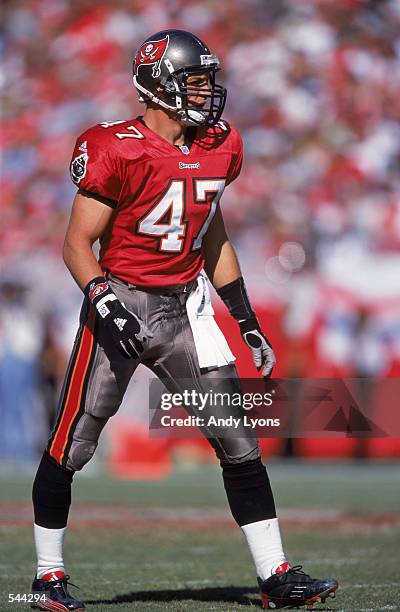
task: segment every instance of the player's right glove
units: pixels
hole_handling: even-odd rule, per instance
[[[138,358],[144,350],[146,341],[153,336],[142,320],[133,313],[128,311],[112,290],[109,285],[105,277],[99,277],[95,278],[89,282],[84,291],[89,300],[95,307],[98,313],[100,322],[106,329],[113,343],[124,358]]]

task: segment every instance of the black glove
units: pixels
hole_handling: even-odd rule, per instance
[[[252,318],[239,322],[240,330],[244,341],[252,352],[253,361],[258,370],[262,368],[262,374],[265,378],[269,377],[276,362],[276,359],[271,345],[261,330],[258,322],[256,318]]]
[[[247,293],[243,278],[241,277],[218,289],[217,292],[228,308],[231,314],[238,322],[243,339],[252,352],[253,361],[258,370],[262,368],[262,375],[267,378],[271,375],[276,359],[272,348],[269,342],[261,330],[255,314],[251,306]]]
[[[106,328],[109,335],[123,357],[137,359],[144,350],[145,344],[152,334],[147,328],[143,321],[133,313],[127,310],[111,289],[107,281],[104,277],[97,277],[88,283],[84,291],[87,297],[96,308],[102,325]]]

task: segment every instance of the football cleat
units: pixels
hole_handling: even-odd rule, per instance
[[[308,609],[311,609],[314,603],[324,603],[328,597],[335,597],[335,592],[338,587],[338,582],[333,579],[316,579],[311,577],[303,571],[301,565],[291,567],[287,562],[277,568],[276,573],[264,581],[258,578],[263,607],[265,609],[291,608],[306,605]]]
[[[85,612],[85,605],[80,601],[71,596],[68,592],[67,585],[76,586],[69,582],[69,576],[60,571],[55,571],[44,575],[41,579],[35,578],[32,584],[32,594],[42,596],[39,600],[31,605],[32,608],[44,611],[61,612]]]

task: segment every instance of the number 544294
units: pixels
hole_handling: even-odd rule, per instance
[[[45,594],[35,593],[24,594],[20,593],[15,594],[11,593],[8,596],[8,602],[11,603],[17,602],[32,603],[41,601],[45,601],[46,597]]]

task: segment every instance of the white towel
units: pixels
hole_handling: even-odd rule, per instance
[[[187,312],[195,343],[199,362],[201,368],[227,365],[235,361],[235,357],[232,353],[223,334],[217,324],[214,318],[214,311],[211,302],[208,280],[206,275],[203,270],[197,278],[197,287],[191,294],[186,303]]]

